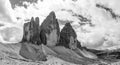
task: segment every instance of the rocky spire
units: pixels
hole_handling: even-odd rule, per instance
[[[21,48],[19,52],[20,55],[25,58],[28,59],[35,61],[46,61],[47,60],[46,56],[43,52],[41,44],[42,44],[39,36],[40,32],[39,34],[39,19],[37,16],[34,21],[34,19],[33,16],[30,21],[30,22],[24,24],[24,31],[23,38],[21,44]]]
[[[35,18],[35,22],[33,16],[30,21],[30,22],[24,24],[24,32],[22,42],[27,42],[25,41],[30,42],[32,42],[34,44],[38,44],[38,46],[41,42],[40,43],[39,30],[39,18],[37,18],[39,17]]]
[[[35,20],[37,27],[39,27],[39,17],[36,17]]]
[[[28,34],[29,32],[29,25],[30,27],[29,23],[28,21],[28,23],[24,23],[23,30],[23,37],[21,42],[29,41],[30,39],[28,38],[30,38]]]
[[[55,12],[51,11],[53,12],[50,12],[50,13],[46,18],[41,25],[40,30],[40,35],[42,43],[46,45],[47,44],[49,46],[54,46],[57,42],[58,44],[60,30],[58,22],[55,15]]]
[[[56,45],[60,46],[58,45],[63,46],[65,46],[67,48],[73,48],[77,46],[76,43],[77,39],[76,38],[77,36],[75,32],[70,23],[66,23],[64,27],[63,28],[60,33],[60,37],[59,44]]]

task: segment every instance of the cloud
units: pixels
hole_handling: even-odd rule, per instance
[[[13,23],[14,19],[13,21],[12,15],[11,6],[9,2],[9,0],[0,0],[0,20],[4,21],[5,22],[9,22]]]
[[[16,40],[22,38],[20,37],[21,38],[16,38],[14,37],[20,35],[23,36],[20,34],[22,34],[22,30],[20,29],[23,28],[19,26],[21,25],[18,25],[16,18],[16,16],[14,16],[13,9],[12,10],[11,5],[9,1],[10,0],[0,0],[0,23],[2,26],[0,28],[0,42],[6,43],[13,42],[17,42],[21,40]],[[18,33],[19,31],[20,33]],[[6,37],[6,41],[5,39]]]
[[[15,27],[5,27],[4,29],[0,30],[0,33],[2,37],[2,40],[0,40],[4,43],[15,43],[21,41],[21,40],[23,36],[21,35],[23,35],[22,32],[23,32],[22,29]]]

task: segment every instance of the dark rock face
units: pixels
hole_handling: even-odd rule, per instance
[[[34,18],[32,17],[30,22],[24,24],[24,33],[22,41],[23,42],[27,41],[28,42],[33,42],[31,43],[39,45],[41,42],[39,35],[39,18],[37,17],[34,22]]]
[[[32,18],[30,24],[31,24],[30,29],[31,33],[30,31],[31,34],[31,37],[30,42],[33,42],[31,43],[39,45],[41,43],[39,35],[39,18],[37,17],[34,22],[34,18],[32,21]]]
[[[77,48],[81,49],[81,47],[82,47],[80,42],[77,40],[76,44],[77,42]]]
[[[46,45],[50,46],[54,46],[58,43],[60,30],[59,25],[54,12],[52,11],[46,18],[41,25],[40,30],[40,34],[41,42]]]
[[[46,56],[43,52],[41,45],[42,44],[39,36],[40,35],[39,30],[39,19],[37,16],[34,21],[34,18],[32,17],[30,22],[24,24],[24,31],[23,38],[21,44],[21,48],[19,52],[21,52],[19,54],[25,58],[28,59],[35,61],[46,61],[47,60]]]
[[[59,44],[56,45],[60,46],[58,45],[63,46],[65,46],[67,48],[74,48],[78,45],[76,43],[77,39],[76,38],[77,36],[70,23],[66,23],[62,30],[61,29],[60,37]]]
[[[21,42],[28,41],[30,40],[30,35],[28,35],[29,31],[29,26],[30,26],[29,22],[27,23],[25,23],[23,27],[24,27],[23,30],[23,37]]]
[[[36,17],[35,19],[37,27],[39,27],[39,17]]]

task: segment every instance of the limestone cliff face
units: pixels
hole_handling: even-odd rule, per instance
[[[77,46],[76,43],[77,39],[76,38],[77,36],[70,23],[66,23],[62,30],[61,30],[60,34],[60,38],[58,46],[60,45],[61,46],[65,46],[67,48],[75,48]]]
[[[26,42],[32,42],[32,44],[37,44],[37,45],[41,44],[41,41],[39,35],[39,18],[38,17],[34,20],[33,16],[30,21],[30,22],[24,24],[24,32],[22,42],[28,41]]]
[[[59,25],[54,12],[52,11],[46,18],[43,22],[40,27],[40,37],[43,44],[50,46],[54,46],[58,43],[60,31]]]
[[[19,52],[20,55],[27,59],[29,59],[35,61],[46,61],[47,60],[45,54],[43,52],[41,45],[42,44],[41,41],[40,37],[39,34],[40,36],[39,29],[39,19],[37,16],[34,21],[34,19],[33,16],[30,21],[30,22],[24,24],[24,33],[23,38],[21,44],[21,48]]]

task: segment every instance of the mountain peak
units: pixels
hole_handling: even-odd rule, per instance
[[[76,39],[77,36],[75,32],[70,23],[66,23],[62,30],[61,29],[60,35],[60,39],[58,44],[56,45],[60,46],[58,45],[62,46],[66,46],[64,47],[68,48],[72,47],[70,46],[72,42],[73,43],[74,43],[73,45],[77,44],[75,43],[73,42],[77,40]]]
[[[30,21],[30,22],[25,23],[24,26],[24,32],[22,42],[26,42],[24,41],[28,42],[32,42],[32,44],[39,44],[37,45],[41,44],[40,41],[39,34],[39,30],[38,32],[39,28],[39,24],[38,26],[39,22],[39,18],[36,18],[34,22],[34,18],[32,17]]]
[[[34,21],[34,17],[31,17],[31,21]]]
[[[53,10],[51,13],[50,11],[50,13],[46,18],[41,25],[40,30],[40,36],[42,40],[41,40],[43,44],[44,42],[45,46],[46,44],[51,46],[54,46],[58,41],[60,30],[58,22],[56,18],[55,13]],[[53,34],[54,34],[54,35],[53,36]],[[53,37],[53,38],[52,39],[52,37]],[[50,40],[50,38],[51,38],[51,39]],[[48,43],[49,41],[49,44]]]
[[[53,11],[51,12],[50,12],[49,16],[54,17],[52,18],[56,18],[55,12]]]

